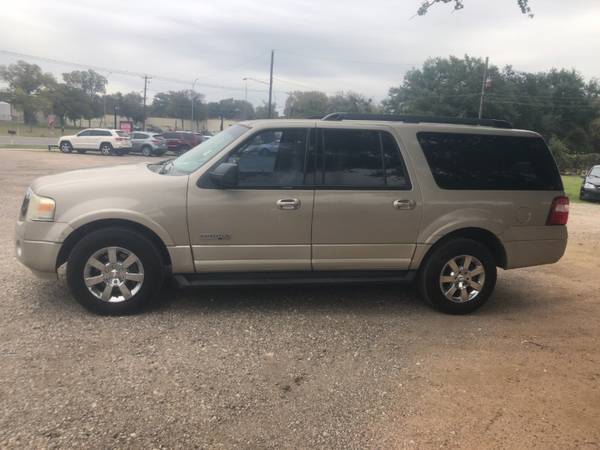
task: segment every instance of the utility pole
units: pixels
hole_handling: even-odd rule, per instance
[[[191,130],[193,131],[197,131],[195,126],[194,119],[194,111],[195,95],[194,88],[195,90],[195,85],[198,81],[198,77],[193,81],[192,85],[191,98]]]
[[[146,131],[146,109],[147,89],[148,77],[146,74],[144,77],[144,83],[143,104],[143,118],[142,131]]]
[[[274,56],[274,49],[273,51],[272,49],[271,54],[270,72],[269,89],[268,110],[268,119],[272,118],[272,98],[273,78]]]
[[[249,77],[245,77],[241,79],[245,82],[245,86],[244,91],[245,92],[244,99],[247,103],[248,99],[248,81]]]
[[[485,65],[484,70],[482,84],[481,94],[480,99],[479,114],[478,116],[480,120],[482,118],[483,108],[484,98],[487,81],[488,65],[489,61],[489,57],[486,57]]]

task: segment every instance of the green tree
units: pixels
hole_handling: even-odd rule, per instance
[[[104,115],[103,102],[100,95],[105,94],[107,81],[106,77],[91,69],[85,71],[78,70],[62,74],[63,78],[66,85],[72,88],[81,90],[84,94],[85,103],[82,107],[83,112],[82,117],[88,121],[88,126],[91,126],[91,119]]]
[[[290,93],[285,103],[284,114],[287,117],[301,117],[322,116],[326,114],[328,110],[329,99],[325,93],[317,91],[295,91]]]
[[[54,78],[51,74],[43,73],[41,68],[35,64],[30,64],[24,61],[18,61],[17,63],[7,66],[0,66],[0,78],[8,83],[9,89],[5,96],[6,100],[23,112],[25,123],[33,125],[36,121],[36,112],[44,107],[45,102],[44,91],[55,82]]]
[[[126,94],[120,99],[119,110],[120,114],[136,123],[142,122],[144,120],[143,103],[143,98],[141,94],[137,92],[131,92]]]
[[[584,153],[593,150],[593,140],[590,136],[592,120],[600,116],[600,104],[597,83],[593,82],[586,83],[582,76],[575,71],[553,69],[547,72],[537,73],[516,72],[509,66],[500,69],[492,64],[488,72],[489,83],[485,90],[483,116],[509,120],[517,127],[538,131],[548,139],[553,135],[564,141],[573,152]],[[455,57],[428,59],[421,68],[408,71],[401,85],[390,89],[388,98],[382,103],[386,112],[397,114],[417,114],[459,117],[477,117],[478,113],[484,65],[483,59],[466,56],[462,59]]]
[[[358,113],[373,113],[377,112],[377,107],[373,104],[372,99],[369,99],[360,94],[350,91],[346,93],[338,93],[328,98],[328,103],[327,112],[330,113],[335,112]]]
[[[269,118],[268,109],[268,104],[264,101],[263,104],[256,107],[255,108],[255,119],[265,119]],[[272,105],[272,118],[278,118],[279,114],[277,110],[277,106],[274,102]]]
[[[254,118],[255,114],[254,108],[252,104],[246,101],[230,98],[221,100],[218,102],[209,102],[207,106],[207,112],[209,117],[215,118],[223,116],[226,119],[246,120]]]

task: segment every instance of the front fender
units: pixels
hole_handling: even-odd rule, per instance
[[[149,229],[155,233],[163,242],[167,246],[176,245],[173,238],[164,227],[143,214],[133,211],[128,210],[110,209],[91,212],[80,216],[69,222],[70,226],[63,231],[61,238],[62,242],[74,231],[85,225],[102,220],[123,220],[136,223]]]

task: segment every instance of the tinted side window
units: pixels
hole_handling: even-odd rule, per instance
[[[386,185],[390,187],[410,189],[411,185],[405,166],[395,139],[389,133],[381,132],[383,156],[386,175]]]
[[[80,137],[91,136],[92,134],[91,130],[88,130],[80,132],[77,136]]]
[[[396,188],[409,189],[410,185],[399,150],[393,137],[388,133],[371,130],[361,130],[327,129],[322,131],[323,172],[322,184],[329,187],[378,188]]]
[[[307,129],[295,128],[293,129],[279,129],[262,131],[253,136],[227,158],[227,162],[233,162],[238,164],[240,187],[290,187],[303,185],[306,148]]]
[[[95,136],[112,136],[111,132],[106,130],[97,130],[93,132]]]
[[[435,180],[439,187],[443,189],[486,190],[562,190],[562,183],[555,162],[543,140],[537,137],[529,137],[421,132],[417,136]]]

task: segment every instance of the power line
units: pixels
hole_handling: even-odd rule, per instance
[[[336,58],[329,58],[317,56],[310,55],[306,55],[283,49],[277,49],[277,51],[286,54],[302,58],[309,59],[324,61],[329,62],[336,62],[352,64],[376,65],[393,66],[413,67],[421,64],[384,61],[376,61],[356,60]]]
[[[43,61],[55,64],[64,65],[86,69],[91,69],[102,72],[109,72],[126,76],[142,77],[147,76],[155,80],[160,80],[176,84],[180,84],[188,86],[191,84],[191,80],[186,80],[153,74],[137,72],[114,68],[110,68],[102,66],[84,64],[80,63],[52,58],[44,57],[0,49],[0,53],[22,58]],[[239,87],[198,82],[197,85],[201,86],[229,91],[243,91],[243,87]]]

